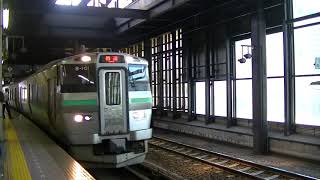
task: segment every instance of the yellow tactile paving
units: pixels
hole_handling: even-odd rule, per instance
[[[14,180],[31,180],[31,176],[25,159],[24,154],[20,145],[15,129],[9,119],[5,119],[5,127],[6,143],[6,147],[5,174],[5,179]]]

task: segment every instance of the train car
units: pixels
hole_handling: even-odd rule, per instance
[[[147,151],[147,140],[151,138],[152,134],[152,129],[150,129],[152,108],[152,97],[150,87],[148,69],[148,62],[141,58],[122,53],[86,53],[54,61],[48,64],[29,77],[19,82],[4,87],[9,89],[9,104],[19,111],[30,117],[33,121],[58,140],[63,143],[74,157],[78,160],[84,163],[113,167],[120,167],[140,163],[144,161]]]

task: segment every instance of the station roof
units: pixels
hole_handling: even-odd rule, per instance
[[[81,0],[78,6],[66,6],[56,5],[54,0],[30,0],[26,1],[16,0],[9,0],[8,4],[10,11],[10,21],[9,28],[5,34],[9,36],[23,36],[25,40],[25,45],[29,51],[22,58],[18,58],[17,62],[28,59],[29,63],[44,64],[53,59],[60,58],[63,53],[63,48],[69,47],[73,47],[76,39],[80,44],[84,43],[87,47],[124,47],[137,41],[151,36],[163,31],[173,29],[180,26],[182,22],[200,26],[202,22],[197,22],[197,18],[203,15],[212,16],[207,20],[216,21],[241,12],[246,12],[253,0],[149,0],[151,3],[146,6],[140,6],[136,5],[139,0],[124,8],[88,7],[89,0]],[[276,2],[281,0],[267,0],[272,2]]]

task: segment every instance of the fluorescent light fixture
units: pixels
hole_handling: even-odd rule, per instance
[[[8,28],[9,24],[9,9],[4,9],[3,12],[3,28],[6,29]]]
[[[81,0],[56,0],[55,4],[58,5],[75,6],[78,6],[80,4]]]

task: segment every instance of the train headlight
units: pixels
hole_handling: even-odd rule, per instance
[[[91,61],[91,57],[89,56],[82,56],[81,59],[82,62],[90,62]]]
[[[133,119],[138,120],[145,119],[146,115],[146,114],[145,110],[136,110],[138,111],[133,111],[132,114]]]
[[[74,116],[74,121],[79,123],[83,121],[83,116],[78,114]]]
[[[85,115],[84,118],[87,122],[88,121],[92,119],[92,117],[88,115]]]

